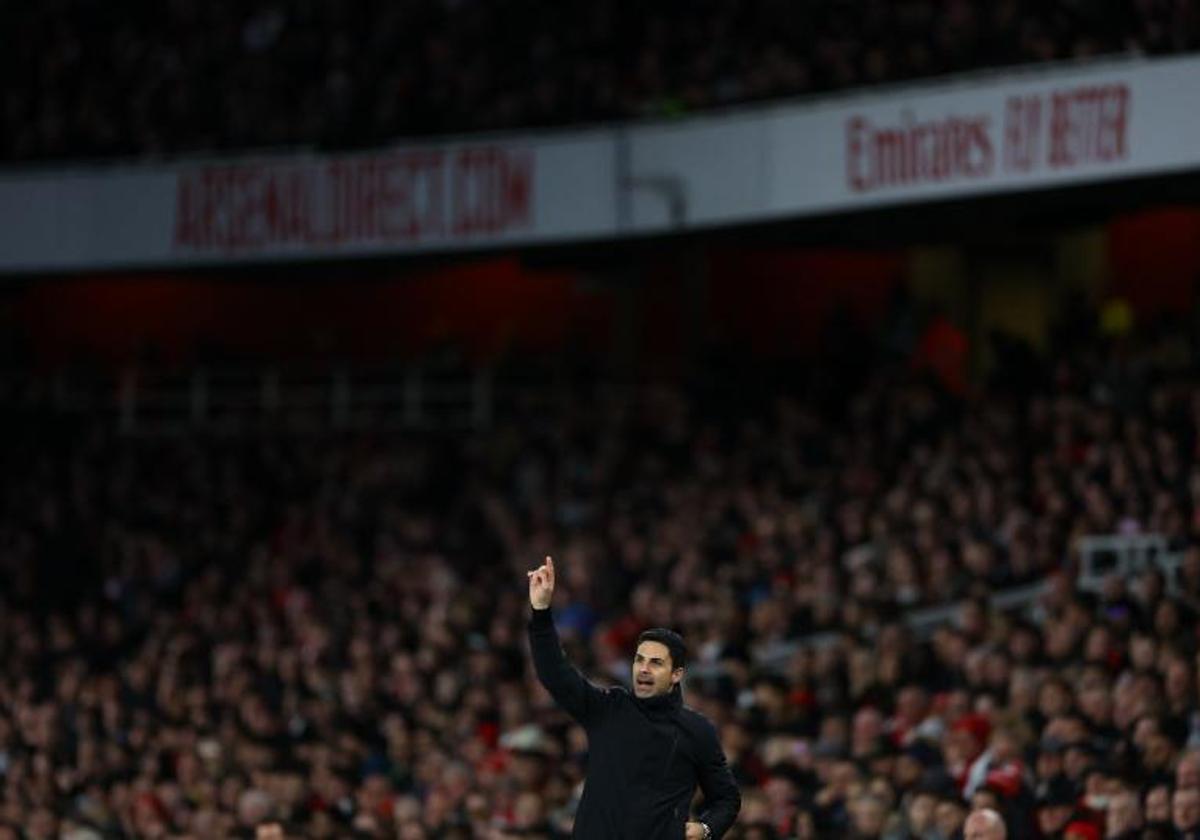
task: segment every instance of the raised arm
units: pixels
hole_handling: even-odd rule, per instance
[[[530,600],[532,611],[529,627],[530,647],[535,668],[539,679],[560,706],[586,728],[596,720],[607,698],[607,692],[589,682],[566,660],[552,618],[550,606],[554,587],[554,566],[551,558],[547,556],[545,564],[535,570],[528,572]]]

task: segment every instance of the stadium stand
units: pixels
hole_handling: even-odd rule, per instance
[[[1193,0],[1072,0],[977,2],[970,0],[824,0],[795,4],[774,0],[641,3],[613,0],[574,4],[440,0],[398,3],[303,0],[126,3],[117,8],[89,0],[8,3],[1,13],[8,48],[0,59],[5,78],[0,160],[23,161],[139,156],[294,146],[340,148],[380,144],[404,136],[565,124],[645,116],[667,116],[720,106],[1007,65],[1068,60],[1106,54],[1161,54],[1195,50],[1200,44],[1200,15]]]
[[[820,411],[784,395],[764,409],[666,385],[588,393],[552,413],[511,413],[486,432],[445,434],[137,438],[47,417],[38,389],[27,383],[10,415],[0,534],[5,585],[0,592],[0,837],[251,837],[262,820],[279,819],[290,837],[567,837],[586,743],[533,679],[525,650],[524,568],[553,552],[562,568],[556,614],[570,654],[597,680],[624,680],[631,643],[645,625],[679,626],[694,649],[687,699],[716,721],[746,802],[732,837],[958,838],[969,804],[999,807],[1014,837],[1064,836],[1195,836],[1200,779],[1197,652],[1200,550],[1192,546],[1198,486],[1194,345],[1174,332],[1135,344],[1085,341],[1041,377],[1002,377],[966,401],[917,375],[879,369],[838,410]],[[1157,534],[1183,553],[1177,579],[1150,568],[1089,593],[1074,588],[1078,540],[1086,534]],[[1047,584],[1023,609],[993,609],[987,595],[1030,579]],[[955,620],[919,633],[904,622],[909,608],[954,604]],[[778,644],[832,630],[777,661]]]
[[[571,835],[588,743],[535,679],[526,647],[526,570],[553,553],[560,571],[554,614],[569,657],[597,682],[625,683],[637,633],[656,624],[679,628],[691,646],[685,699],[715,722],[744,800],[729,840],[962,840],[971,809],[996,808],[1013,840],[1200,839],[1200,348],[1194,308],[1200,216],[1174,206],[1107,229],[1035,231],[1061,205],[1090,222],[1129,206],[1196,201],[1189,126],[1155,78],[1186,79],[1188,62],[1140,62],[1135,81],[1087,82],[1007,94],[985,118],[1034,149],[1043,101],[1051,103],[1049,181],[997,169],[993,184],[1014,202],[976,213],[971,192],[940,193],[960,228],[903,218],[939,184],[847,179],[863,203],[803,205],[816,216],[895,197],[880,217],[736,216],[773,243],[853,224],[852,247],[876,247],[872,225],[928,247],[885,255],[861,275],[825,255],[708,253],[710,227],[687,228],[682,198],[666,207],[673,227],[626,228],[631,203],[688,186],[613,167],[615,226],[571,228],[534,255],[520,239],[433,239],[431,265],[470,264],[457,286],[447,273],[393,272],[410,294],[385,294],[398,250],[269,250],[270,272],[219,242],[203,253],[161,207],[221,219],[220,182],[161,167],[153,203],[136,173],[112,193],[73,182],[129,173],[89,164],[195,155],[215,162],[261,150],[364,149],[421,137],[662,119],[743,104],[855,91],[950,74],[1118,56],[1162,56],[1200,49],[1197,0],[922,0],[485,2],[481,0],[17,1],[2,5],[0,166],[35,183],[10,192],[10,242],[35,241],[38,260],[5,264],[0,313],[0,840],[563,839]],[[147,254],[95,251],[95,244],[153,235]],[[587,266],[536,286],[530,264]],[[692,232],[677,248],[610,237]],[[330,268],[370,255],[366,282]],[[510,373],[530,381],[538,399],[502,390]],[[457,248],[518,249],[475,263]],[[324,372],[280,375],[297,358]],[[605,160],[629,155],[617,129]],[[218,184],[188,203],[192,183]],[[451,318],[452,295],[472,303]]]

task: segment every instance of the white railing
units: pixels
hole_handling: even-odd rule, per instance
[[[1160,534],[1116,534],[1112,535],[1092,535],[1081,538],[1078,546],[1079,568],[1075,587],[1086,592],[1100,592],[1107,579],[1113,576],[1127,579],[1155,567],[1164,575],[1168,591],[1173,592],[1177,589],[1176,574],[1182,560],[1182,554],[1172,550],[1166,537]]]
[[[60,377],[49,392],[49,408],[57,414],[81,416],[112,425],[123,434],[137,436],[196,433],[238,434],[276,428],[317,432],[363,429],[438,429],[479,430],[490,426],[499,409],[497,402],[536,397],[539,389],[517,382],[497,384],[490,368],[448,371],[414,365],[396,371],[373,373],[354,367],[295,370],[244,367],[216,368],[197,367],[171,375],[148,374],[133,368],[124,369],[113,381],[85,383]],[[553,391],[540,389],[544,399],[555,399]]]

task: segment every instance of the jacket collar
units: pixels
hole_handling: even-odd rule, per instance
[[[682,706],[682,692],[680,687],[677,683],[668,693],[646,698],[639,698],[634,695],[634,700],[645,713],[653,719],[663,719],[675,716]]]

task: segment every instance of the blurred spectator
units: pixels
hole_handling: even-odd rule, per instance
[[[1192,787],[1176,788],[1173,794],[1171,803],[1172,823],[1177,837],[1183,840],[1197,840],[1200,836],[1200,788]]]
[[[1128,788],[1122,787],[1109,796],[1106,807],[1105,826],[1105,840],[1128,840],[1139,836],[1142,825],[1141,810],[1136,793]]]
[[[981,808],[973,811],[966,820],[964,834],[964,840],[1005,840],[1006,830],[1004,822],[996,811],[989,808]]]
[[[552,549],[564,558],[558,612],[569,655],[600,682],[623,678],[635,634],[648,624],[678,627],[696,647],[685,696],[715,722],[746,801],[732,837],[958,838],[973,806],[997,810],[1010,836],[1194,836],[1200,816],[1197,639],[1191,597],[1157,572],[1084,594],[1073,587],[1078,538],[1132,521],[1183,548],[1195,545],[1197,391],[1193,375],[1143,366],[1143,396],[1119,407],[1093,388],[1106,364],[1092,346],[1061,355],[1069,374],[1016,396],[985,391],[963,400],[908,374],[881,369],[839,406],[816,409],[782,391],[764,404],[715,405],[675,386],[584,390],[557,410],[500,417],[492,430],[458,437],[445,433],[129,438],[39,414],[35,399],[4,414],[5,468],[0,507],[0,837],[250,837],[278,829],[287,837],[569,837],[586,759],[583,734],[554,709],[526,665],[520,571]],[[995,589],[1041,581],[1041,596],[1019,615],[991,605]],[[950,617],[927,634],[906,624],[909,609],[950,605]]]
[[[6,3],[0,17],[7,39],[0,66],[10,82],[0,103],[8,130],[0,134],[0,160],[19,161],[298,146],[350,147],[385,143],[402,136],[563,124],[651,115],[666,116],[724,105],[1004,65],[1074,59],[1110,53],[1175,53],[1200,47],[1200,18],[1192,2],[1122,2],[917,0],[852,4],[831,0],[793,4],[770,0],[639,3],[600,0],[583,4],[456,2],[445,0],[339,3],[332,0],[262,0],[103,5],[92,0]]]
[[[1169,837],[1173,835],[1171,807],[1171,790],[1168,784],[1154,783],[1146,791],[1143,798],[1143,810],[1147,826],[1147,831]]]

